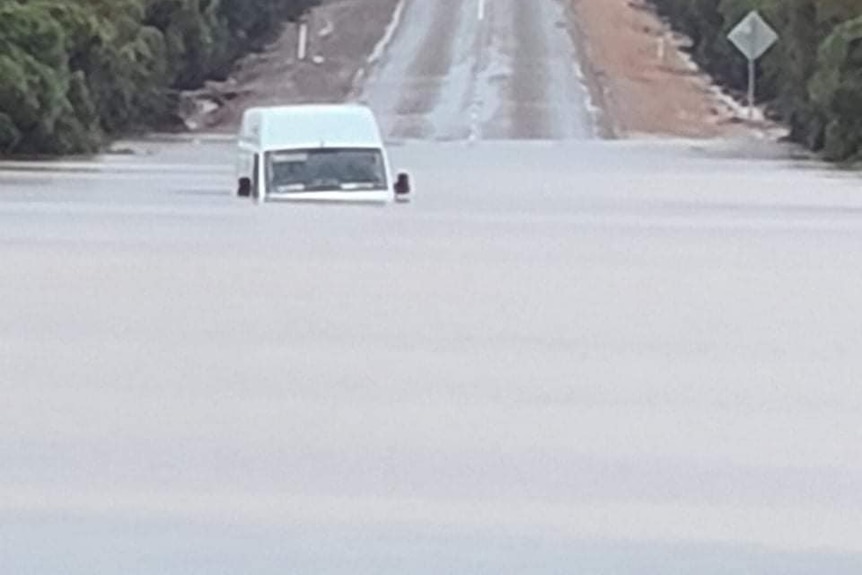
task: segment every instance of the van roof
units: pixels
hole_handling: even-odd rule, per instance
[[[263,149],[296,149],[326,147],[382,147],[382,140],[377,123],[371,110],[364,106],[352,104],[326,104],[322,105],[300,105],[250,108],[244,114],[240,137],[246,140],[252,140]]]

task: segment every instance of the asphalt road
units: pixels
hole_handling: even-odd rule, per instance
[[[388,136],[399,139],[446,140],[513,139],[585,139],[595,134],[595,119],[578,58],[564,0],[543,0],[528,2],[513,0],[405,0],[404,9],[384,57],[373,70],[359,99],[369,104],[380,117]]]
[[[0,175],[0,563],[4,572],[31,575],[201,575],[245,573],[409,574],[596,573],[607,575],[856,575],[862,571],[862,291],[862,201],[858,177],[779,159],[744,160],[718,146],[699,151],[684,143],[486,143],[394,146],[394,163],[412,170],[418,186],[414,203],[387,207],[270,205],[259,207],[230,197],[232,148],[227,144],[150,144],[148,154],[53,166],[4,166]]]

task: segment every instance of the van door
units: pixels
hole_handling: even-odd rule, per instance
[[[260,154],[255,153],[253,157],[253,163],[251,181],[252,197],[256,199],[261,198],[261,190],[259,189],[260,177],[259,178],[260,170]]]

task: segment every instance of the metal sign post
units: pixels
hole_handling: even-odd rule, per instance
[[[756,93],[756,59],[748,58],[748,93],[747,97],[748,109],[748,118],[750,122],[754,120],[754,113]]]
[[[752,11],[729,33],[728,38],[748,59],[748,93],[749,121],[753,120],[756,94],[756,62],[778,39],[778,35],[770,25],[761,17],[757,11]]]

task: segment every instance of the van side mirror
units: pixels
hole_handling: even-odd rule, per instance
[[[247,177],[244,177],[239,179],[238,189],[237,194],[240,197],[251,197],[251,179]]]
[[[411,185],[410,176],[406,173],[399,173],[395,182],[394,189],[396,201],[407,201],[411,192]]]

